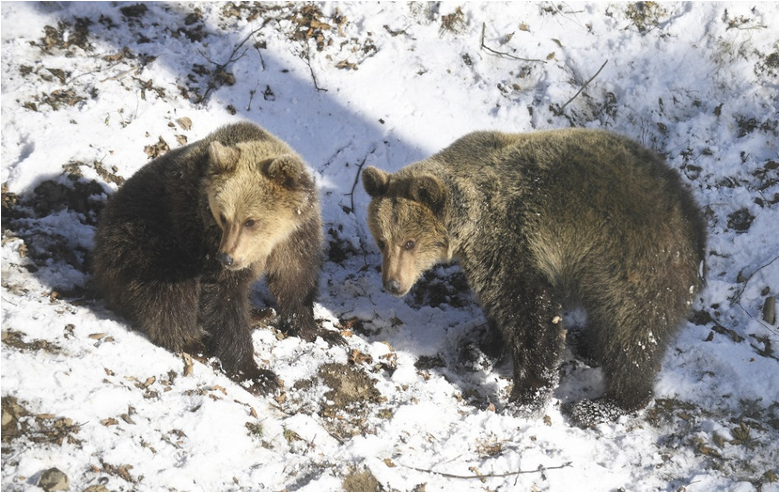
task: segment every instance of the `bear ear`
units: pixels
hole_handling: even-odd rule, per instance
[[[390,174],[371,166],[370,166],[362,172],[362,180],[365,191],[372,197],[377,197],[383,195],[388,191],[390,182]]]
[[[273,159],[266,167],[265,174],[273,180],[290,189],[304,189],[309,182],[309,177],[306,170],[304,162],[297,156],[288,154],[289,155],[283,155]]]
[[[438,216],[445,205],[446,195],[446,191],[445,187],[441,181],[433,176],[425,175],[411,180],[409,187],[408,193],[411,199],[426,205]]]
[[[240,151],[234,147],[225,146],[218,141],[214,141],[209,144],[208,152],[211,165],[210,168],[213,173],[227,172],[233,169],[236,165],[239,159]]]

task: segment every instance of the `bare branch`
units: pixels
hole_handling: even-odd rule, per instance
[[[119,73],[119,74],[105,78],[99,81],[101,83],[111,80],[119,80],[131,72],[136,71],[140,69],[139,67],[133,67],[129,69]],[[86,74],[81,74],[77,77],[88,74],[89,73],[84,73]],[[76,77],[67,82],[72,82]]]
[[[373,148],[363,160],[356,166],[358,167],[354,182],[351,189],[350,193],[346,194],[350,196],[350,213],[355,212],[354,199],[354,193],[359,181],[360,176],[363,168],[366,162],[368,156],[374,153],[376,148]]]
[[[555,112],[555,115],[562,115],[566,106],[572,102],[585,88],[588,85],[595,79],[605,66],[609,62],[606,60],[595,74],[586,82],[582,86],[572,98],[570,99]]]
[[[546,60],[536,59],[527,59],[515,56],[508,53],[500,52],[493,49],[489,47],[485,44],[485,23],[482,23],[482,27],[481,42],[480,48],[503,58],[507,58],[515,60],[530,62],[536,62],[547,63]]]
[[[744,280],[743,285],[739,291],[733,295],[730,299],[730,305],[737,304],[740,300],[750,280],[754,275],[774,262],[779,259],[779,256],[775,256],[774,258],[759,267],[747,276],[748,277],[743,276]],[[743,272],[740,270],[740,274]]]
[[[204,53],[200,51],[199,52],[207,61],[209,63],[216,67],[211,72],[211,79],[208,85],[206,92],[198,99],[197,104],[207,100],[208,97],[211,92],[218,87],[217,80],[220,74],[226,72],[225,70],[227,66],[241,59],[247,53],[248,49],[245,49],[242,53],[237,56],[237,53],[247,41],[263,28],[263,24],[262,26],[253,30],[236,46],[235,46],[226,62],[221,64],[214,62]]]
[[[547,467],[541,466],[535,470],[518,471],[495,474],[469,475],[458,475],[435,471],[428,469],[413,467],[402,465],[408,468],[425,473],[436,474],[444,477],[451,478],[468,480],[475,479],[500,478],[514,476],[524,474],[538,473],[550,470],[562,469],[571,466],[571,462],[569,461],[562,465],[553,467]]]
[[[313,82],[315,87],[318,92],[327,92],[328,90],[319,86],[310,60],[310,49],[309,44],[306,39],[304,43],[306,47],[306,56],[303,58],[308,67],[310,71]]]
[[[262,27],[257,28],[249,33],[242,42],[241,42],[235,47],[230,56],[228,62],[227,62],[218,68],[225,68],[229,64],[242,58],[247,50],[241,54],[238,58],[234,59],[233,57],[242,46],[252,37],[264,27],[264,25],[260,26]]]

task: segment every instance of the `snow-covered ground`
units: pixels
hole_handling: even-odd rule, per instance
[[[779,302],[779,169],[778,2],[668,3],[325,2],[304,4],[2,2],[2,490],[34,490],[51,467],[65,473],[71,490],[614,490],[779,490],[779,330],[774,303]],[[666,155],[692,189],[709,222],[708,286],[663,362],[653,404],[643,411],[585,431],[566,424],[559,403],[600,393],[601,373],[566,355],[562,382],[542,419],[517,418],[506,410],[510,363],[492,365],[472,348],[485,323],[456,266],[434,268],[404,300],[381,292],[378,253],[366,227],[367,197],[356,177],[369,164],[391,171],[436,152],[467,132],[482,129],[524,132],[570,126],[607,128],[636,139]],[[107,196],[158,152],[198,140],[221,125],[242,119],[255,121],[291,144],[308,161],[319,183],[328,242],[316,317],[347,337],[348,349],[281,337],[271,324],[254,331],[256,361],[278,373],[285,385],[278,396],[254,397],[205,362],[192,362],[155,346],[92,296],[87,265],[97,215]],[[272,302],[261,282],[253,298],[259,309]]]

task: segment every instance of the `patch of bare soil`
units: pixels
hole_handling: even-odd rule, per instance
[[[41,183],[32,190],[20,195],[10,192],[4,185],[2,193],[2,205],[3,243],[18,238],[23,240],[24,246],[20,248],[20,255],[32,260],[23,267],[34,273],[41,267],[61,262],[67,264],[80,271],[86,273],[89,269],[88,263],[89,253],[85,248],[74,244],[76,239],[68,237],[68,232],[53,231],[47,224],[47,217],[65,210],[69,210],[77,214],[72,215],[73,221],[80,226],[94,227],[97,223],[100,212],[104,205],[104,188],[95,180],[85,181],[81,179],[79,167],[89,165],[70,163],[64,166],[64,174],[61,179],[47,180]],[[84,296],[83,287],[75,292],[72,287],[55,287],[55,291],[60,295],[73,296]]]
[[[360,363],[371,363],[357,355],[355,360],[348,364],[331,363],[323,365],[312,378],[294,383],[293,389],[304,394],[323,385],[329,388],[320,400],[320,409],[316,411],[324,420],[323,424],[332,436],[341,441],[359,434],[372,433],[372,425],[369,420],[373,406],[386,401],[375,386],[374,380],[365,372],[366,368]],[[310,405],[300,400],[283,398],[285,408],[291,409]],[[376,370],[384,367],[379,365]]]

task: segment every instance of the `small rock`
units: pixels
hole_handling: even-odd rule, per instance
[[[84,492],[112,492],[102,484],[96,484],[90,486],[86,488]]]
[[[765,299],[763,307],[763,317],[764,321],[770,324],[774,325],[776,321],[777,317],[776,303],[775,296],[770,296]]]
[[[37,485],[46,492],[65,491],[69,491],[69,481],[67,475],[57,468],[50,468],[42,473]]]
[[[12,414],[7,411],[7,410],[3,409],[2,412],[2,427],[5,427],[13,422],[15,419]]]
[[[183,117],[176,120],[176,121],[183,130],[187,131],[191,129],[192,125],[192,120],[188,117]]]

